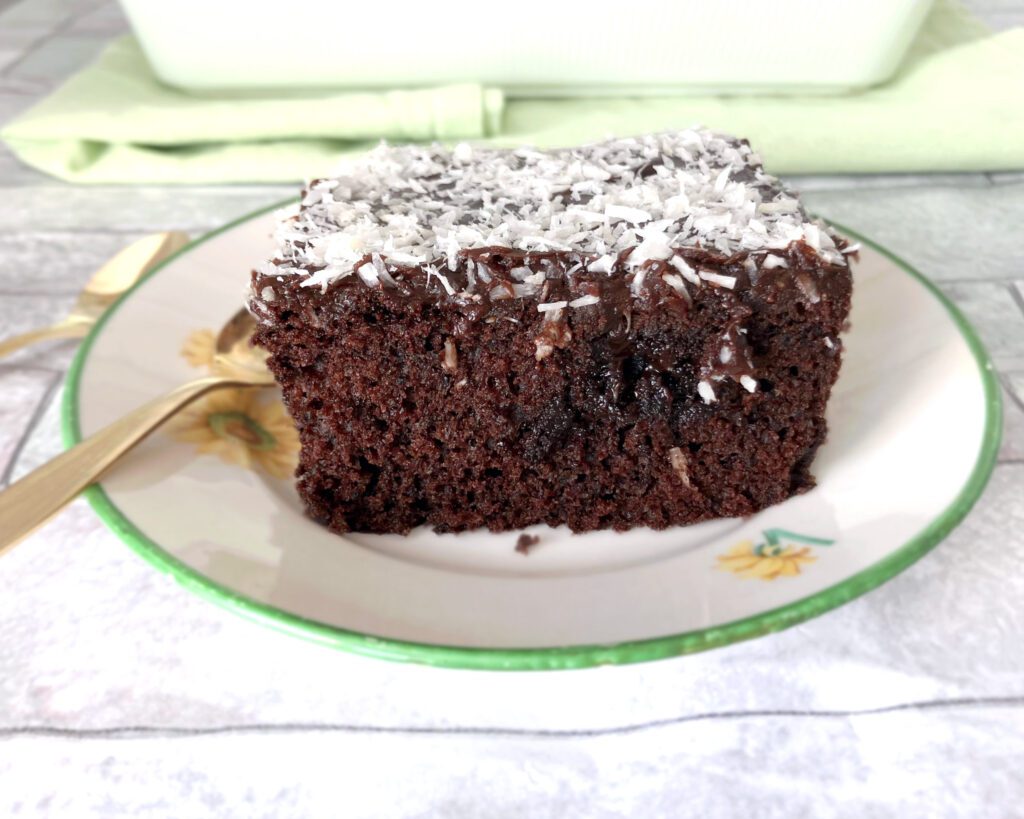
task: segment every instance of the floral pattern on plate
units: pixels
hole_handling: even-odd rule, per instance
[[[786,530],[774,528],[763,531],[763,541],[756,543],[750,540],[741,541],[724,554],[718,556],[717,568],[731,572],[743,578],[756,578],[764,580],[774,580],[780,577],[790,577],[800,575],[803,568],[818,559],[809,545],[798,547],[792,542],[822,546],[830,546],[834,544],[833,540],[803,535]]]
[[[213,455],[228,463],[248,469],[259,469],[276,478],[287,479],[296,471],[299,441],[294,425],[278,397],[266,397],[263,390],[243,389],[221,389],[194,403],[176,416],[168,426],[169,433],[179,441],[195,444],[199,453]],[[191,366],[206,369],[212,373],[225,374],[224,368],[214,362],[215,336],[211,330],[199,330],[188,335],[180,354]]]

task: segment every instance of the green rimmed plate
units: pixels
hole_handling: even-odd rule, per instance
[[[994,465],[1001,429],[999,391],[988,357],[963,315],[917,272],[889,253],[845,230],[863,243],[844,367],[829,408],[830,439],[816,460],[817,489],[747,519],[721,521],[657,532],[574,534],[535,526],[540,542],[526,556],[516,551],[517,534],[415,532],[408,536],[333,535],[305,518],[287,473],[294,455],[294,438],[274,394],[219,393],[146,442],[87,496],[103,520],[139,554],[191,590],[257,621],[336,647],[393,660],[485,669],[543,669],[637,662],[707,649],[788,627],[853,599],[903,570],[945,536],[978,498]],[[240,304],[249,270],[271,250],[272,216],[268,208],[200,239],[147,276],[110,311],[84,343],[69,374],[63,414],[66,443],[76,442],[148,399],[196,375],[208,364],[209,330],[218,327]]]

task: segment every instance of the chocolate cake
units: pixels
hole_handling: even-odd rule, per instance
[[[312,516],[336,531],[405,532],[423,523],[440,531],[566,524],[575,531],[642,526],[657,528],[755,512],[813,486],[810,465],[826,434],[825,406],[840,365],[840,335],[851,303],[850,247],[826,226],[809,218],[792,192],[767,173],[748,143],[695,128],[554,151],[383,146],[350,163],[334,178],[314,181],[278,223],[276,256],[252,274],[250,308],[259,321],[255,342],[264,347],[302,441],[297,487]]]

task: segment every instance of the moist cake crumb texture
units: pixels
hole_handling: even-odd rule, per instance
[[[556,151],[383,146],[304,190],[300,206],[280,214],[276,256],[253,273],[249,304],[260,323],[255,341],[265,347],[303,442],[297,485],[311,515],[337,531],[403,532],[423,523],[441,531],[567,524],[577,531],[645,525],[655,528],[756,511],[814,485],[808,468],[825,435],[824,409],[841,360],[840,333],[849,311],[853,247],[807,215],[794,194],[768,173],[745,142],[695,128]]]

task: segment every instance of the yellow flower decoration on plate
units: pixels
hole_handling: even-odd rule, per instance
[[[226,376],[235,375],[246,375],[245,367],[232,365],[233,358],[229,356],[227,361],[219,361],[215,360],[216,346],[216,337],[211,330],[205,329],[194,331],[188,336],[181,349],[181,355],[191,366],[204,368],[213,374]],[[241,341],[237,344],[247,344],[247,341]],[[255,352],[261,352],[258,348]]]
[[[816,558],[810,555],[810,548],[806,547],[799,549],[792,546],[773,546],[760,553],[752,541],[745,541],[738,544],[725,554],[718,557],[718,567],[741,576],[771,580],[781,576],[792,576],[800,574],[800,568],[802,564],[813,562]]]
[[[717,567],[745,578],[756,578],[764,580],[773,580],[780,577],[801,575],[801,568],[817,560],[809,546],[798,547],[782,540],[791,540],[822,546],[833,546],[833,540],[804,535],[779,529],[769,529],[763,532],[764,542],[756,544],[749,540],[738,543],[726,553],[718,556]]]
[[[200,453],[214,455],[226,462],[250,469],[258,467],[277,478],[287,478],[295,471],[299,446],[298,436],[292,421],[279,401],[262,402],[255,390],[221,389],[183,410],[172,422],[170,432],[179,441],[196,444]]]
[[[181,354],[188,364],[194,367],[203,367],[208,368],[212,366],[214,361],[216,339],[212,330],[206,329],[192,332],[185,341],[181,349]]]
[[[277,478],[288,478],[295,472],[299,447],[299,439],[293,423],[278,397],[267,398],[261,390],[243,389],[221,389],[187,407],[170,422],[167,430],[179,441],[196,444],[199,453],[214,455],[226,462],[250,469],[259,468]],[[230,367],[214,363],[216,338],[211,330],[199,330],[190,334],[183,345],[181,355],[191,366],[204,368],[219,375],[230,375]]]

